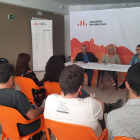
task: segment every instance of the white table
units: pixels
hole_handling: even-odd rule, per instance
[[[102,63],[100,64],[92,62],[84,63],[80,61],[79,61],[76,63],[69,62],[65,63],[65,67],[66,66],[70,65],[75,64],[82,67],[82,68],[87,69],[102,70],[112,71],[123,72],[127,72],[129,68],[131,65],[127,65],[115,64],[108,64]]]
[[[84,63],[80,61],[79,61],[76,63],[69,62],[65,63],[65,66],[69,66],[70,65],[75,64],[82,67],[82,68],[87,69],[102,70],[112,71],[121,72],[127,72],[128,70],[131,65],[127,65],[115,64],[108,64],[102,63],[100,64],[92,62]],[[126,101],[127,101],[129,92],[128,91],[127,89]],[[117,82],[116,84],[116,90],[117,88]],[[97,88],[98,86],[98,81],[97,83]],[[118,75],[122,77],[124,76]]]

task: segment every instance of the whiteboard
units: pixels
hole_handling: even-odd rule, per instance
[[[53,54],[53,46],[52,29],[52,20],[31,20],[31,25],[32,41],[32,47],[33,63],[33,71],[45,71],[45,67],[48,60]]]

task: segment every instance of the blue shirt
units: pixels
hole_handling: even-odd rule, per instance
[[[129,64],[130,65],[136,64],[136,63],[140,62],[140,60],[137,54],[134,54]]]
[[[83,53],[83,56],[84,62],[89,62],[88,54],[84,55]]]

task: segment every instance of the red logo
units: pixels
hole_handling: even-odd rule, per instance
[[[33,25],[38,25],[36,21]]]
[[[87,22],[86,24],[84,20],[81,20],[79,24],[78,22],[78,26],[87,26]]]

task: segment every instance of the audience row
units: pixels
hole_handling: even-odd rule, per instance
[[[52,56],[47,63],[45,67],[45,73],[44,77],[40,82],[37,78],[34,72],[30,70],[29,63],[30,59],[30,55],[23,53],[19,54],[15,70],[11,64],[0,64],[0,105],[9,107],[17,109],[25,118],[30,119],[34,119],[44,112],[44,116],[45,118],[57,121],[75,124],[87,126],[93,130],[98,138],[106,126],[104,118],[104,113],[108,113],[107,118],[107,127],[112,138],[112,139],[116,136],[124,136],[136,139],[140,139],[139,117],[140,91],[140,70],[139,55],[140,47],[138,44],[137,49],[137,53],[130,63],[133,61],[133,66],[130,67],[127,73],[127,79],[125,84],[128,89],[130,93],[130,98],[126,104],[122,108],[123,100],[119,99],[116,103],[108,104],[110,103],[103,103],[102,101],[96,100],[93,98],[82,88],[84,80],[84,69],[76,65],[72,65],[65,67],[64,63],[60,57],[56,56]],[[14,75],[19,76],[30,78],[39,86],[43,86],[44,81],[55,82],[59,82],[61,90],[61,95],[55,94],[50,95],[46,98],[46,90],[44,88],[40,90],[34,90],[32,91],[35,102],[38,107],[36,109],[34,105],[30,104],[25,94],[15,89],[14,79]],[[41,123],[39,118],[38,120],[32,123],[27,125],[23,124],[18,124],[18,127],[20,135],[23,136],[27,135],[35,131],[39,128]],[[109,54],[104,56],[100,63],[109,63],[111,57],[112,64],[115,60],[115,63],[121,63],[118,55],[115,54],[115,46],[109,46],[108,49]],[[81,47],[82,51],[82,55],[88,55],[86,56],[82,56],[84,60],[91,61],[89,60],[95,58],[92,53],[87,53],[87,48],[85,45]],[[112,85],[115,85],[113,78],[112,73],[108,72],[102,72],[102,76],[107,76],[108,80],[102,80],[102,84],[107,81],[111,79]],[[80,61],[81,53],[79,53],[73,62]],[[44,132],[40,140],[45,140],[46,136]],[[45,98],[45,109],[41,106]],[[78,95],[82,89],[82,96]],[[90,82],[88,80],[88,84],[90,87]],[[138,56],[138,62],[136,60]]]

